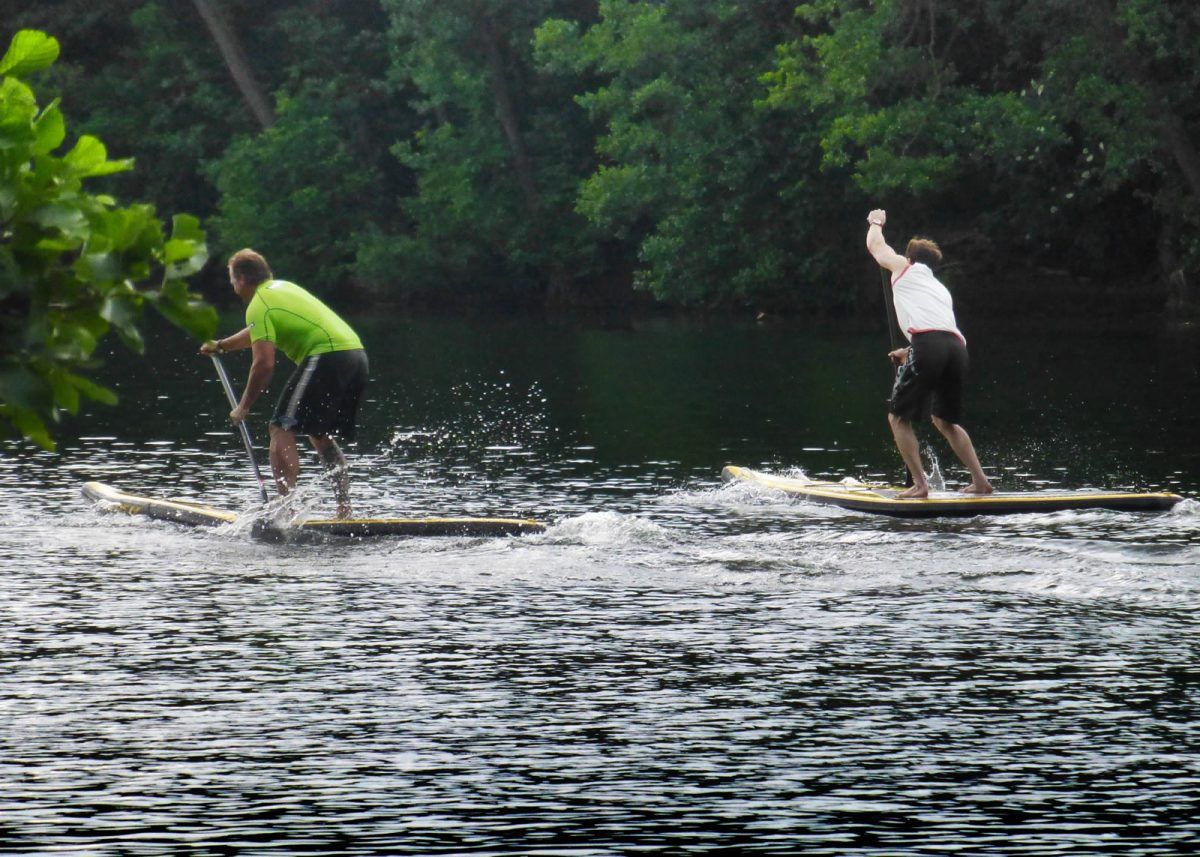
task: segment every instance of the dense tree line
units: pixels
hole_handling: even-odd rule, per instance
[[[871,272],[861,245],[864,213],[876,204],[893,210],[894,229],[932,233],[967,273],[1020,279],[1027,270],[1052,269],[1113,284],[1164,311],[1189,303],[1188,284],[1200,269],[1199,4],[1184,0],[694,0],[177,0],[0,0],[1,42],[23,27],[41,29],[62,41],[62,60],[35,79],[46,100],[58,96],[75,129],[101,138],[117,156],[136,158],[137,169],[102,179],[115,195],[202,218],[215,259],[246,244],[266,251],[279,271],[308,284],[400,301],[610,302],[643,293],[672,305],[852,313]]]

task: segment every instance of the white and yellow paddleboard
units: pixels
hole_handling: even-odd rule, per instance
[[[721,475],[725,482],[745,482],[781,491],[793,497],[854,510],[892,516],[913,518],[990,515],[1093,509],[1128,511],[1164,511],[1184,499],[1174,493],[1142,493],[1095,490],[1019,492],[998,492],[988,495],[973,495],[940,491],[922,499],[902,499],[897,496],[903,489],[849,479],[838,482],[821,481],[783,477],[731,465],[723,468]]]
[[[395,536],[500,536],[521,535],[545,532],[545,525],[535,520],[505,518],[449,517],[423,518],[321,519],[300,521],[283,529],[301,534],[358,537]],[[235,523],[238,518],[236,513],[188,501],[150,498],[129,494],[111,486],[94,481],[85,483],[82,489],[84,496],[107,509],[195,526],[216,526]],[[272,527],[258,529],[261,534],[274,536],[280,533]]]

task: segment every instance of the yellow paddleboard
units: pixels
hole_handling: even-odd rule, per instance
[[[339,520],[331,519],[305,520],[278,530],[270,526],[257,528],[257,533],[274,537],[292,530],[305,534],[357,537],[398,536],[499,536],[520,535],[544,532],[545,524],[528,519],[461,517],[431,517],[427,518],[384,518]],[[111,510],[196,526],[215,526],[235,523],[238,517],[235,513],[188,501],[150,498],[129,494],[99,482],[86,482],[82,490],[85,497]]]
[[[854,510],[900,517],[924,518],[929,517],[993,515],[1091,509],[1103,509],[1125,511],[1161,511],[1169,509],[1184,498],[1173,493],[1141,493],[1094,490],[1019,492],[998,492],[988,495],[974,495],[946,492],[932,493],[925,499],[901,499],[897,496],[903,489],[849,479],[839,482],[821,481],[783,477],[731,465],[722,469],[722,479],[727,482],[744,482],[778,490],[795,497]]]

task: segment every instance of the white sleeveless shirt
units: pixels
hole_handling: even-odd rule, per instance
[[[947,331],[953,333],[965,344],[965,338],[956,325],[952,298],[948,290],[936,278],[929,267],[922,263],[912,263],[898,274],[892,282],[893,296],[897,319],[900,327],[910,342],[914,334],[935,331]]]

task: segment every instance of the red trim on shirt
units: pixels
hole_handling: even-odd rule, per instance
[[[910,262],[892,281],[891,284],[894,286],[908,271],[912,267],[913,263]]]

